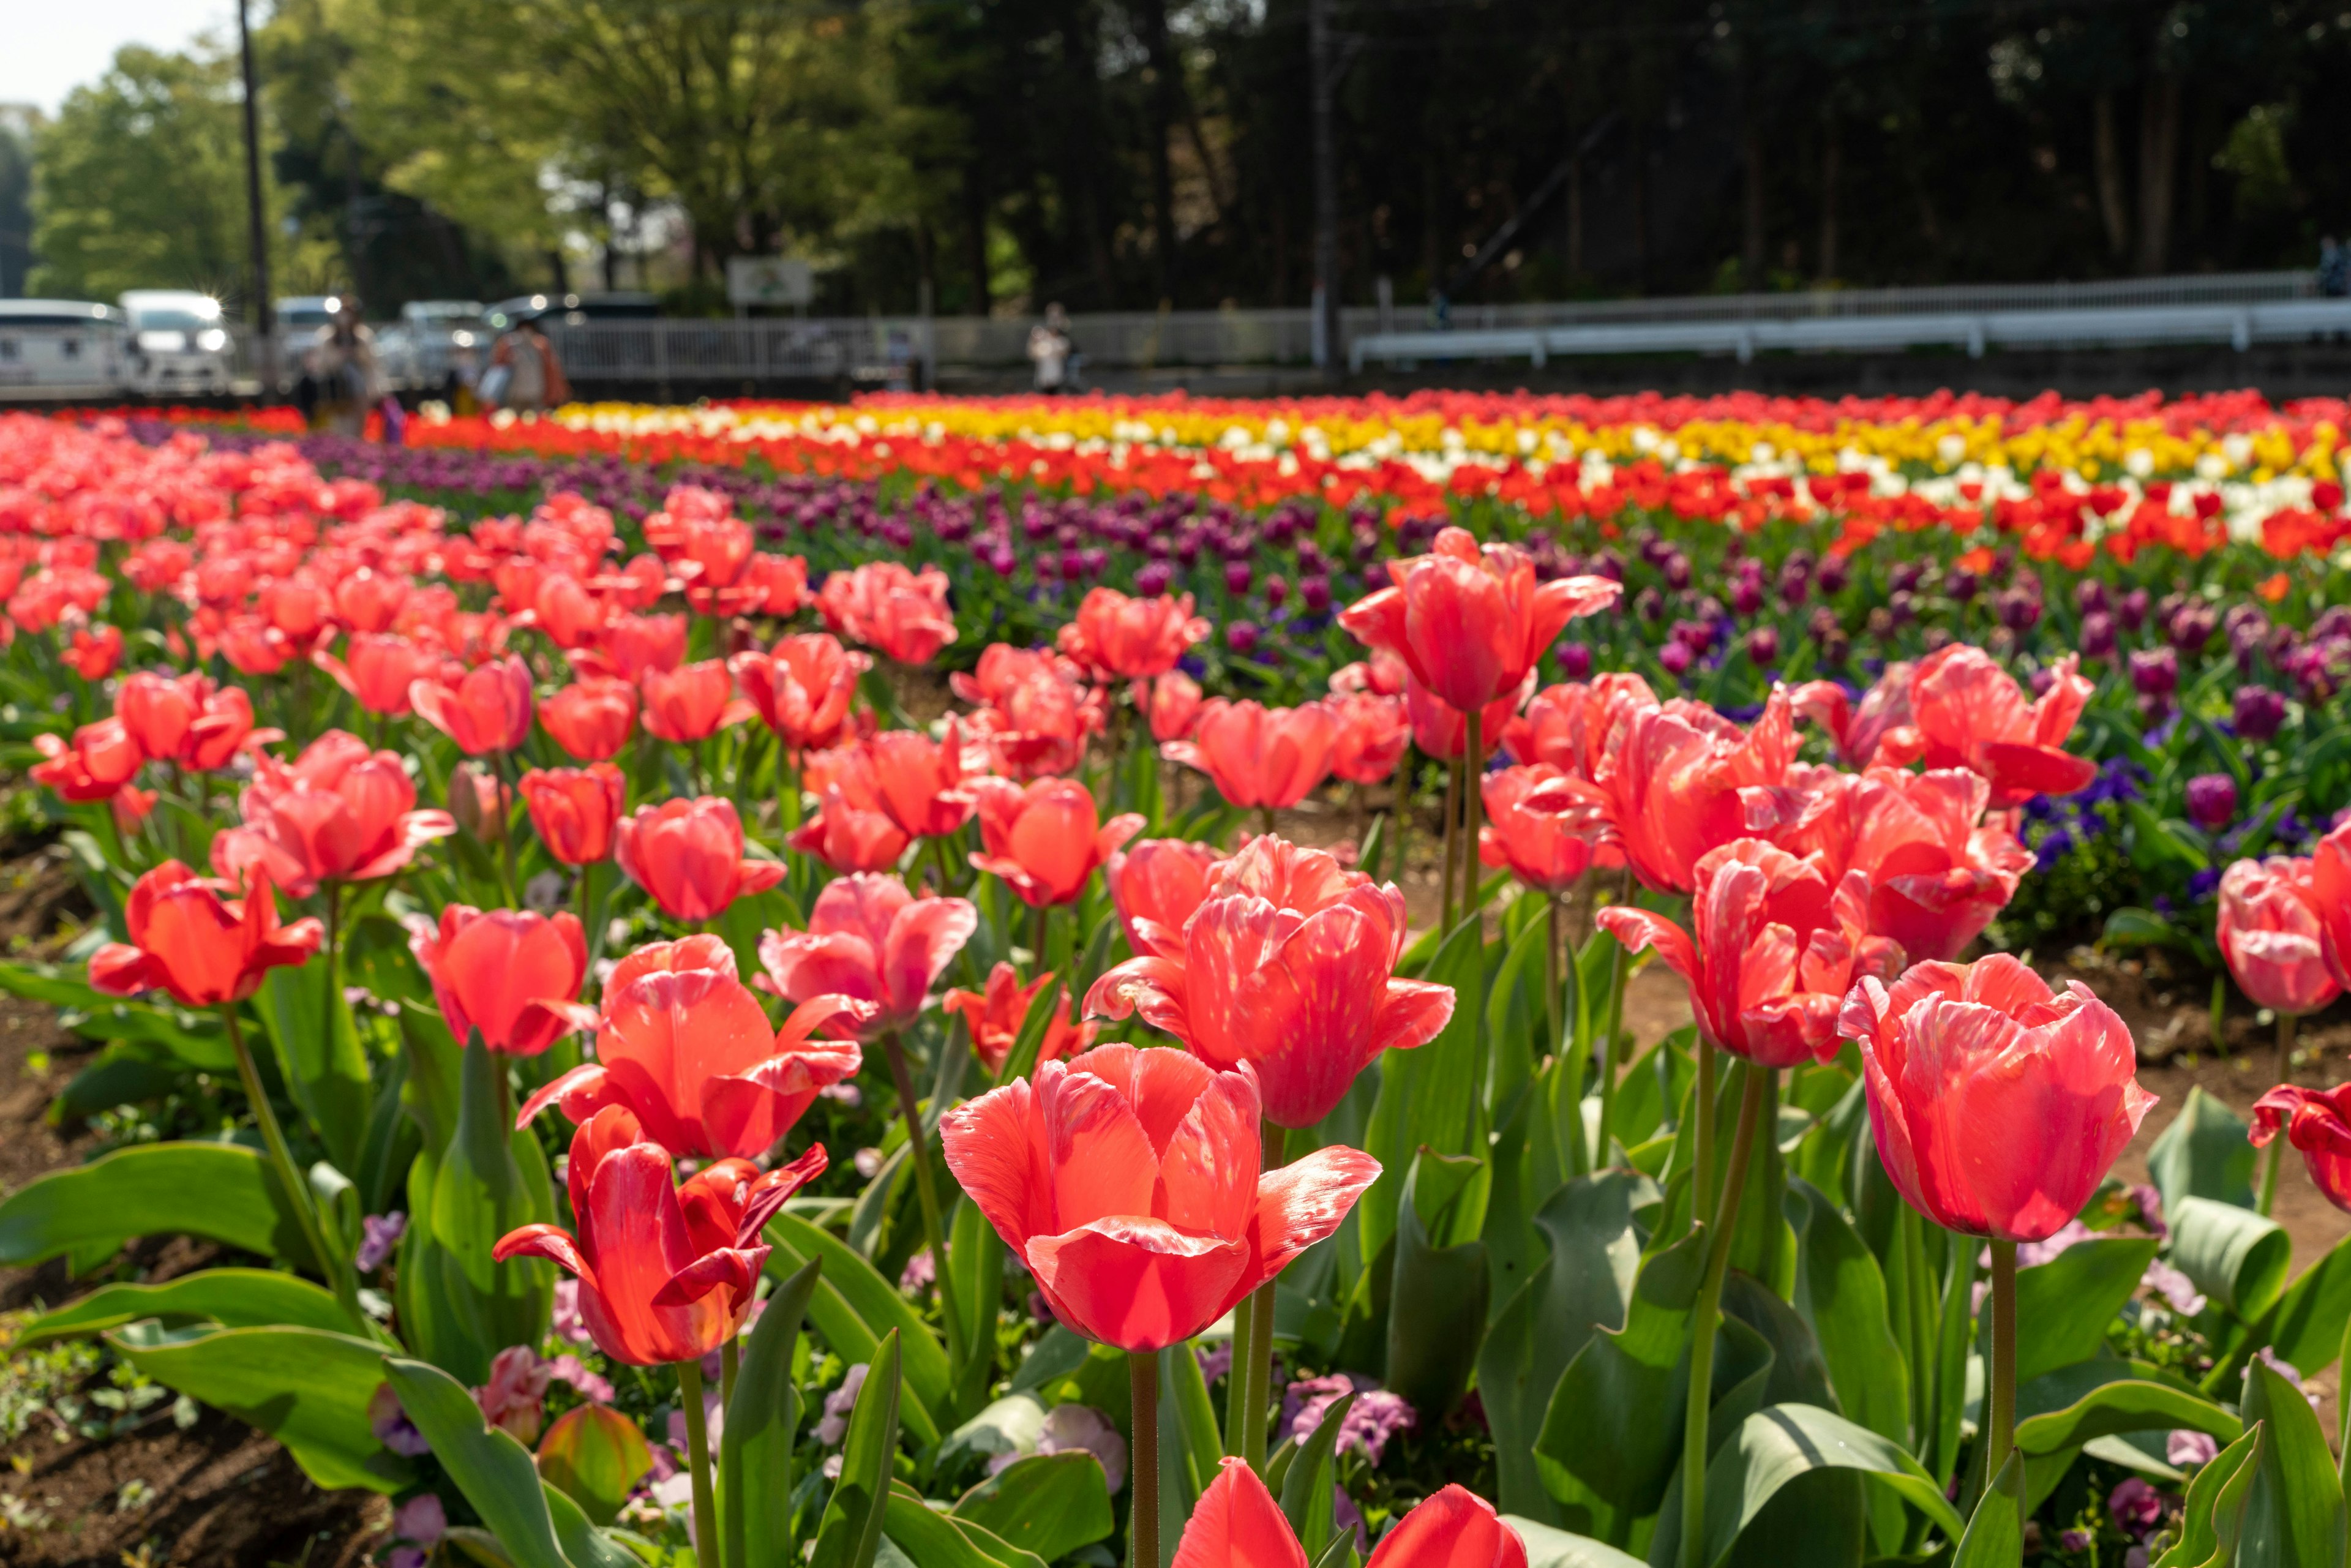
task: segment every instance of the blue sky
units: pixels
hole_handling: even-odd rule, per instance
[[[30,103],[53,115],[71,88],[92,79],[103,71],[117,48],[130,42],[176,49],[206,29],[217,31],[224,39],[234,37],[235,0],[99,0],[86,4],[44,5],[26,0],[8,7],[7,45],[0,50],[0,103]],[[255,0],[256,14],[266,14],[266,0]]]

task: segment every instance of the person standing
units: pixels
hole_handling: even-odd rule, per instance
[[[1067,314],[1058,301],[1049,305],[1043,320],[1030,329],[1025,351],[1033,363],[1035,391],[1051,396],[1070,390],[1071,362],[1075,351]]]
[[[318,329],[308,359],[318,390],[310,418],[311,427],[350,436],[363,434],[367,417],[381,392],[371,331],[360,321],[358,299],[347,294],[335,300],[329,322]]]
[[[2351,295],[2351,256],[2332,235],[2322,237],[2320,244],[2317,280],[2320,295],[2328,298],[2341,298]]]
[[[478,392],[483,402],[494,407],[535,413],[570,402],[571,392],[556,350],[536,317],[521,319],[497,340],[492,350],[489,371],[483,377]]]

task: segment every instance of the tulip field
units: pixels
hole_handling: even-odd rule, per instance
[[[2351,1549],[2335,1388],[2351,1325],[2351,1241],[2297,1271],[2278,1204],[2294,1183],[2351,1212],[2351,1087],[2294,1049],[2351,976],[2351,520],[2337,462],[2351,405],[2254,398],[1806,400],[1420,393],[1405,399],[865,399],[851,404],[580,405],[531,420],[422,413],[377,440],[309,435],[282,412],[0,415],[0,759],[21,779],[7,820],[70,863],[89,919],[0,963],[0,983],[91,1043],[48,1114],[102,1130],[90,1156],[0,1194],[0,1262],[73,1282],[5,1333],[11,1353],[82,1343],[115,1376],[250,1422],[319,1486],[381,1495],[383,1563],[842,1568],[1717,1568],[1723,1564],[2337,1564]],[[2126,1017],[2055,960],[2089,946],[2142,960],[2264,1031],[2252,1115],[2193,1092],[2128,1183],[2115,1171],[2154,1103]],[[1687,1028],[1631,1028],[1627,988],[1665,974],[1687,993]],[[148,1276],[126,1247],[185,1237],[201,1264]]]

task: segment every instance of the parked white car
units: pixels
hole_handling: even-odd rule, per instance
[[[467,382],[486,361],[494,340],[480,302],[468,300],[421,300],[403,304],[398,320],[376,334],[378,362],[389,383],[398,389],[444,392],[453,372]]]
[[[187,290],[130,290],[118,297],[130,332],[129,382],[135,390],[153,395],[231,390],[234,346],[218,299]]]
[[[124,314],[113,307],[84,300],[0,298],[0,399],[110,395],[121,390],[126,370]]]

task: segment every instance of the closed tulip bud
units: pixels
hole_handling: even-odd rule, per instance
[[[519,658],[508,656],[461,673],[421,677],[412,684],[411,699],[417,714],[456,743],[467,757],[515,750],[528,738],[533,713],[533,694],[529,671]]]
[[[974,867],[999,877],[1030,906],[1051,906],[1073,902],[1084,889],[1094,870],[1144,825],[1144,818],[1129,812],[1099,826],[1093,796],[1082,786],[1068,779],[1042,779],[1024,788],[1006,779],[982,778],[973,784],[985,851],[971,855]]]
[[[609,762],[596,762],[584,768],[530,769],[522,776],[517,786],[541,841],[555,859],[567,865],[580,866],[604,862],[611,856],[618,824],[624,808],[625,780],[620,769]]]
[[[451,770],[448,787],[448,811],[456,827],[479,842],[494,842],[501,836],[511,804],[500,782],[488,770],[469,763],[460,763]]]
[[[477,1031],[486,1050],[511,1055],[538,1055],[566,1033],[594,1024],[596,1012],[576,1000],[588,967],[584,935],[577,917],[565,911],[549,917],[528,911],[475,909],[464,904],[444,905],[436,926],[419,916],[410,946],[430,979],[452,1037],[463,1043]]]
[[[2259,1006],[2296,1017],[2314,1012],[2335,999],[2342,987],[2332,969],[2325,939],[2326,914],[2309,857],[2275,856],[2262,860],[2243,859],[2230,864],[2220,880],[2216,936],[2221,954],[2240,988]]]
[[[2210,831],[2217,831],[2235,818],[2239,795],[2234,779],[2227,774],[2213,773],[2196,776],[2189,780],[2185,788],[2186,808],[2191,820]]]
[[[2233,700],[2232,726],[2241,737],[2257,744],[2265,743],[2274,737],[2282,727],[2286,716],[2286,703],[2283,695],[2266,686],[2247,685],[2238,688]]]
[[[539,709],[539,723],[567,753],[580,761],[608,761],[625,745],[635,726],[639,704],[636,688],[625,680],[604,678],[582,679],[556,692]]]

